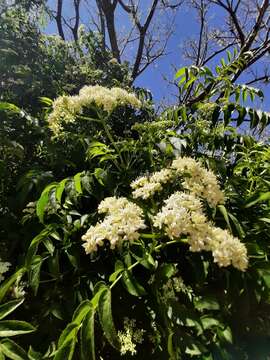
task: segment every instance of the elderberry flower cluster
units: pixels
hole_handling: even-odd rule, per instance
[[[124,321],[124,331],[120,331],[118,332],[118,336],[120,343],[121,348],[120,351],[121,355],[125,355],[125,354],[129,353],[132,355],[136,355],[137,351],[136,348],[136,344],[141,344],[143,341],[143,336],[145,332],[145,330],[136,328],[136,320],[134,319],[125,318]]]
[[[167,198],[161,206],[154,207],[150,212],[150,216],[147,221],[151,221],[151,230],[156,229],[171,240],[182,240],[184,236],[191,252],[211,251],[214,261],[220,267],[226,267],[230,265],[244,272],[248,265],[247,249],[240,241],[226,230],[216,227],[208,220],[204,210],[204,199],[213,206],[224,200],[223,194],[219,187],[216,177],[212,172],[205,169],[201,165],[191,158],[178,158],[172,162],[171,166],[153,174],[141,177],[131,183],[133,198],[146,200],[162,190],[165,184],[171,183],[184,179],[179,187],[182,191],[176,191]],[[138,239],[140,235],[139,231],[146,228],[143,211],[138,205],[123,197],[108,197],[101,202],[98,208],[98,212],[105,215],[104,220],[91,227],[82,238],[84,242],[84,247],[87,254],[97,251],[98,247],[103,245],[105,240],[109,240],[111,249],[122,246],[124,241],[133,242]],[[152,208],[152,200],[150,206]]]
[[[215,206],[224,201],[224,196],[220,188],[216,177],[213,172],[202,167],[198,162],[191,158],[187,157],[180,157],[172,162],[171,166],[158,172],[156,172],[150,176],[143,176],[132,182],[131,187],[133,190],[132,194],[134,198],[138,198],[147,199],[156,193],[161,191],[166,183],[174,180],[175,182],[178,180],[179,176],[183,178],[182,186],[191,193],[192,193],[208,201],[211,206]]]
[[[119,106],[130,106],[136,109],[141,108],[141,102],[134,93],[130,93],[123,89],[116,87],[110,89],[97,85],[93,86],[85,86],[80,90],[79,95],[71,96],[59,96],[53,103],[53,110],[48,118],[49,126],[56,136],[63,129],[63,123],[72,123],[76,121],[76,116],[82,113],[84,107],[88,107],[94,104],[109,113]]]
[[[139,178],[131,183],[130,187],[134,190],[132,194],[134,198],[138,198],[147,199],[153,195],[157,192],[162,190],[162,185],[168,183],[172,177],[172,172],[168,169],[164,169],[162,170],[154,173],[150,176],[149,177],[145,176]]]
[[[100,204],[98,209],[99,213],[105,213],[106,215],[103,221],[96,224],[95,226],[91,226],[82,238],[85,243],[83,245],[87,254],[91,253],[98,250],[98,246],[103,246],[105,240],[109,240],[111,249],[116,247],[120,247],[125,239],[131,243],[139,238],[139,230],[145,228],[143,217],[143,212],[140,207],[124,198],[109,197],[103,200]]]
[[[206,217],[203,213],[201,201],[192,194],[187,194],[183,192],[176,192],[169,197],[162,208],[154,218],[154,226],[160,229],[164,229],[165,234],[171,239],[178,239],[183,235],[187,236],[187,240],[190,247],[190,251],[196,252],[204,250],[212,252],[214,260],[220,267],[225,267],[231,265],[240,270],[245,271],[248,265],[247,251],[245,246],[240,242],[238,238],[233,237],[228,231],[215,227],[207,221]]]
[[[207,200],[210,205],[215,206],[219,203],[224,202],[224,196],[220,188],[216,177],[214,173],[210,170],[205,169],[203,166],[193,159],[188,157],[180,157],[173,161],[171,167],[176,170],[177,174],[189,175],[184,177],[185,179],[183,184],[184,188],[204,199]]]
[[[8,262],[4,262],[0,261],[0,281],[3,281],[5,277],[4,276],[3,274],[7,272],[9,269],[11,265],[12,264]]]

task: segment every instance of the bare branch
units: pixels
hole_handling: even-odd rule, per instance
[[[57,0],[57,7],[56,14],[55,18],[58,30],[58,32],[62,39],[65,40],[65,36],[64,34],[62,20],[62,16],[63,0]]]

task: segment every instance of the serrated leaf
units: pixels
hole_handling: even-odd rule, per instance
[[[48,237],[53,230],[52,226],[48,226],[39,233],[31,242],[26,255],[26,265],[28,269],[31,265],[34,254],[35,255],[39,245],[43,240],[44,239]]]
[[[31,268],[29,272],[29,279],[30,285],[33,290],[34,294],[36,295],[38,290],[40,277],[40,272],[43,260],[44,259],[40,256],[38,255],[34,257],[31,266]]]
[[[229,216],[227,210],[224,205],[218,205],[218,208],[221,213],[223,216],[226,222],[228,227],[230,230],[231,231],[232,231],[230,223]]]
[[[123,273],[122,278],[123,283],[125,287],[130,294],[134,296],[140,297],[146,295],[146,291],[145,290],[138,282],[131,272],[127,270],[126,269]]]
[[[39,352],[35,351],[32,347],[31,345],[28,351],[28,354],[29,360],[39,360],[43,359],[43,355]]]
[[[218,334],[220,339],[226,342],[231,343],[233,342],[233,338],[231,329],[228,326],[224,329],[218,329]]]
[[[95,309],[98,307],[99,299],[101,295],[102,292],[106,289],[107,289],[107,285],[103,281],[99,281],[99,282],[95,284],[93,294],[94,295],[92,299],[91,298],[91,303]]]
[[[0,337],[8,337],[13,336],[30,333],[36,330],[32,325],[24,321],[12,320],[4,320],[0,321]]]
[[[76,191],[80,194],[82,194],[81,178],[81,174],[83,173],[78,173],[73,177],[74,181],[74,186]]]
[[[183,67],[181,68],[177,71],[175,75],[175,79],[182,77],[184,74],[185,76],[186,68],[187,67]]]
[[[74,312],[72,319],[72,323],[74,323],[78,325],[80,325],[83,320],[87,314],[91,309],[92,308],[92,304],[91,304],[90,300],[85,300],[81,302]]]
[[[7,315],[11,313],[18,307],[23,303],[24,299],[19,299],[17,300],[13,300],[1,305],[0,308],[0,320],[1,320],[7,316]]]
[[[36,213],[41,223],[44,223],[44,216],[46,207],[49,201],[49,196],[51,191],[55,188],[57,184],[55,183],[48,185],[43,191],[36,205]]]
[[[162,264],[158,269],[156,275],[156,279],[157,277],[158,282],[164,282],[166,281],[175,274],[176,268],[175,270],[175,265],[171,263],[164,263],[166,264]]]
[[[73,337],[66,341],[56,353],[54,357],[54,360],[72,360],[75,348],[76,342],[76,336],[73,336]]]
[[[69,179],[67,178],[65,179],[64,179],[57,185],[55,194],[56,198],[56,199],[60,204],[61,202],[63,193],[65,189],[66,184]]]
[[[29,360],[29,359],[26,352],[17,344],[13,341],[9,339],[5,339],[1,341],[0,345],[0,349],[2,353],[10,359],[15,360]]]
[[[67,326],[62,332],[59,339],[58,343],[58,347],[59,349],[65,345],[67,343],[68,343],[75,338],[76,338],[78,329],[78,324],[74,323],[71,323],[67,325]]]
[[[26,268],[22,268],[18,270],[12,275],[12,276],[4,281],[0,287],[0,302],[1,302],[6,294],[9,290],[13,283],[19,278],[26,272]]]
[[[95,315],[95,310],[93,306],[92,306],[83,321],[81,329],[81,360],[96,360],[95,351],[94,327]]]
[[[120,345],[119,342],[113,319],[111,305],[111,290],[108,288],[104,288],[106,289],[103,289],[99,298],[98,309],[99,317],[101,326],[104,332],[106,338],[111,345],[115,348],[119,350]]]

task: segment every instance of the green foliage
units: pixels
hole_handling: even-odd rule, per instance
[[[0,30],[1,34],[0,45],[0,70],[2,77],[0,88],[1,100],[7,101],[36,112],[39,112],[39,97],[45,96],[53,99],[59,95],[76,93],[83,85],[96,84],[111,86],[120,84],[128,87],[129,79],[129,70],[127,64],[121,65],[114,61],[110,51],[101,51],[101,40],[93,33],[87,33],[81,30],[79,42],[66,42],[55,36],[49,36],[41,34],[37,20],[23,7],[6,8],[0,18]]]
[[[46,121],[52,106],[51,98],[63,93],[74,94],[85,82],[112,85],[126,81],[127,71],[113,62],[108,66],[112,55],[100,53],[98,39],[93,35],[81,34],[80,50],[73,44],[64,44],[58,39],[41,37],[36,27],[23,12],[15,15],[11,10],[0,20],[10,51],[3,52],[13,60],[4,80],[4,101],[0,105],[1,126],[0,133],[1,170],[0,177],[2,258],[12,262],[12,271],[0,287],[0,337],[0,359],[110,359],[129,358],[136,349],[135,357],[146,359],[252,359],[266,360],[269,355],[270,327],[270,267],[269,263],[270,205],[270,159],[269,144],[259,139],[269,123],[269,114],[245,106],[246,100],[263,95],[254,88],[232,84],[232,77],[247,59],[228,54],[228,61],[222,60],[214,75],[209,68],[183,68],[177,72],[181,96],[193,92],[192,102],[165,111],[157,117],[146,93],[139,91],[144,106],[139,110],[120,106],[109,114],[94,105],[83,110],[74,123],[65,127],[58,138],[53,138]],[[112,196],[131,198],[130,183],[138,177],[168,167],[176,156],[192,156],[217,175],[227,201],[213,208],[204,202],[204,210],[210,222],[240,238],[248,249],[249,267],[244,273],[230,267],[220,268],[215,264],[209,252],[190,252],[186,236],[168,242],[163,228],[158,232],[152,225],[152,219],[158,208],[171,192],[181,188],[184,175],[173,182],[164,191],[153,196],[151,202],[135,200],[143,209],[147,228],[133,244],[124,241],[122,248],[110,249],[106,241],[95,253],[85,254],[81,239],[88,229],[99,221],[98,205],[104,198]],[[16,296],[19,287],[25,285],[25,299]],[[20,109],[17,104],[34,110],[35,117]],[[33,85],[26,96],[25,89],[29,80]],[[53,69],[56,81],[49,78],[49,69]],[[27,66],[34,70],[27,79]],[[27,45],[36,38],[37,47]],[[37,100],[40,95],[43,106],[38,105]],[[18,65],[19,59],[25,59],[25,64]]]

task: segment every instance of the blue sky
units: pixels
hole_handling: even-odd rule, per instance
[[[187,7],[183,7],[177,14],[175,25],[175,30],[168,43],[167,50],[168,55],[165,56],[159,59],[151,66],[136,80],[135,85],[149,89],[152,93],[155,101],[160,103],[163,99],[167,103],[173,103],[174,99],[173,92],[175,92],[174,88],[168,84],[168,82],[164,80],[164,76],[172,81],[174,78],[174,68],[179,68],[189,64],[182,56],[182,47],[184,46],[184,42],[189,37],[197,37],[199,30],[199,26],[194,11]],[[270,93],[269,88],[264,88],[265,99],[263,103],[257,100],[254,105],[267,111],[270,111]],[[218,23],[220,21],[224,21],[222,13],[214,12],[210,14],[212,24]],[[72,17],[72,7],[70,3],[71,0],[65,2],[65,14]],[[45,31],[51,34],[57,33],[57,31],[54,23],[49,23]],[[118,27],[125,27],[124,18],[119,16]],[[83,23],[89,18],[89,13],[83,11],[82,18]],[[214,67],[221,60],[218,58],[209,66]],[[247,78],[246,76],[242,76],[238,82],[244,82]],[[55,1],[49,0],[49,3],[53,6],[55,5]],[[259,69],[265,65],[262,63],[256,66]]]

